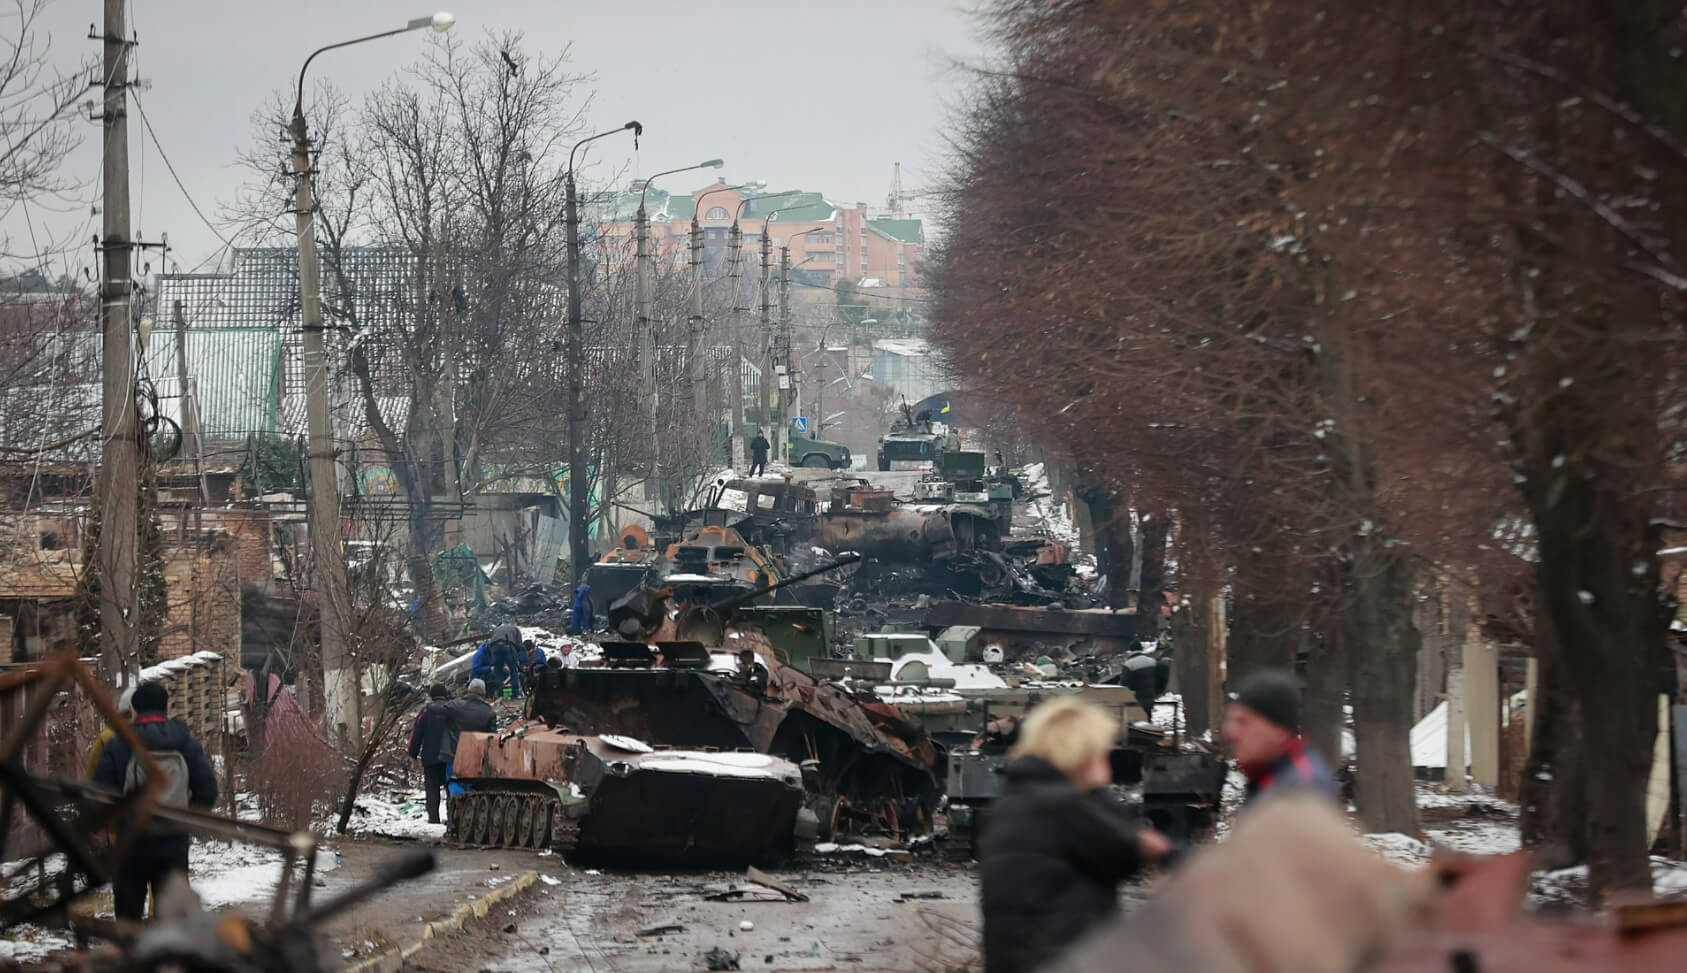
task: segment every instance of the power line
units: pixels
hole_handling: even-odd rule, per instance
[[[163,149],[151,125],[137,92],[131,91],[130,95],[133,99],[144,126],[152,143],[162,159],[174,181],[196,214],[208,229],[228,248],[233,248],[232,244],[205,215],[184,185],[167,154]]]

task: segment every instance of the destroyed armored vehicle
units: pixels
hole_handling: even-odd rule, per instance
[[[454,833],[465,842],[555,848],[623,863],[710,864],[783,861],[807,843],[844,834],[908,834],[929,832],[940,792],[938,752],[930,737],[893,707],[819,681],[793,664],[797,657],[825,649],[825,613],[800,607],[754,608],[749,603],[853,560],[849,559],[747,590],[733,573],[667,574],[662,587],[639,586],[610,607],[608,625],[618,640],[604,643],[602,665],[537,672],[523,722],[499,734],[463,734],[452,773],[470,792],[453,797]],[[711,557],[712,569],[737,562]]]
[[[460,738],[451,776],[466,792],[450,796],[448,837],[466,844],[551,850],[582,860],[641,866],[783,865],[796,850],[804,795],[800,768],[788,761],[761,753],[655,748],[636,738],[618,735],[582,736],[538,720],[526,720],[500,733],[464,733]],[[557,688],[537,679],[532,703],[543,710],[545,696]]]
[[[1196,748],[1175,746],[1170,736],[1158,728],[1139,722],[1126,723],[1124,738],[1111,754],[1115,795],[1143,820],[1177,844],[1188,845],[1208,836],[1217,823],[1227,769],[1220,757]],[[947,756],[946,773],[947,825],[946,852],[953,860],[971,860],[991,804],[1001,794],[1002,776],[1018,728],[1018,716],[992,717],[986,708],[984,728],[970,746],[951,749]]]

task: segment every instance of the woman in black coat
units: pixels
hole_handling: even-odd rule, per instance
[[[1111,783],[1110,753],[1119,737],[1120,724],[1095,705],[1067,698],[1044,703],[1027,717],[1013,759],[1004,770],[1005,783],[986,820],[980,848],[985,973],[1032,973],[1118,909],[1118,884],[1168,852],[1170,842],[1154,829],[1138,826],[1105,788]]]

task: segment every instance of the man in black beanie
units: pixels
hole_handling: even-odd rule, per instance
[[[1227,706],[1222,733],[1247,782],[1246,803],[1273,790],[1310,789],[1337,800],[1339,792],[1328,764],[1301,734],[1300,686],[1292,673],[1268,668],[1251,674],[1241,681]]]
[[[131,702],[134,728],[165,776],[160,802],[179,807],[210,808],[219,795],[215,770],[185,722],[167,717],[169,693],[159,682],[145,682],[135,689]],[[112,881],[116,918],[138,922],[142,918],[149,888],[155,901],[169,875],[180,871],[185,879],[189,866],[190,835],[179,826],[153,818],[135,838],[128,856],[119,864]],[[127,794],[146,785],[145,766],[135,758],[128,741],[118,735],[104,748],[94,774],[94,782]]]

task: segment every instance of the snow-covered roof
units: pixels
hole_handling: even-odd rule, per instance
[[[891,339],[878,339],[873,342],[874,350],[907,357],[921,357],[929,355],[931,351],[929,343],[925,338],[893,338]]]

